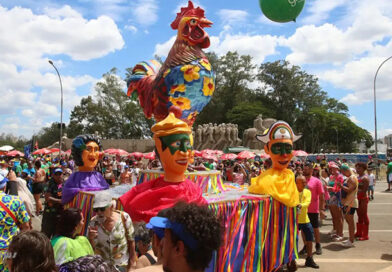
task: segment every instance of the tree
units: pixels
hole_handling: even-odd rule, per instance
[[[29,142],[27,139],[22,136],[17,137],[17,136],[14,135],[9,133],[9,134],[2,133],[1,135],[0,133],[0,146],[7,145],[9,145],[20,151],[23,151],[24,145],[28,144]]]
[[[117,74],[116,68],[112,68],[110,72],[104,74],[102,80],[95,85],[96,96],[94,98],[90,96],[82,99],[79,105],[74,108],[71,113],[70,122],[67,132],[70,137],[74,137],[80,134],[87,133],[97,133],[103,138],[119,139],[122,138],[141,138],[150,136],[150,128],[153,121],[145,118],[143,112],[137,102],[129,99],[125,93],[125,85],[123,81]]]
[[[210,123],[233,123],[233,121],[229,119],[226,113],[230,111],[241,102],[250,101],[252,100],[252,94],[248,86],[253,82],[254,78],[253,72],[255,67],[252,63],[250,56],[241,56],[236,52],[228,52],[227,54],[219,58],[216,54],[212,53],[206,54],[216,74],[215,91],[210,103],[206,106],[196,120],[196,124]],[[256,114],[253,119],[258,115]]]
[[[51,145],[54,143],[59,141],[60,137],[60,123],[56,122],[54,122],[48,127],[41,128],[36,137],[36,139],[41,147],[46,147]]]

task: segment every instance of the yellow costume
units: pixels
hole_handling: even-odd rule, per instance
[[[279,201],[285,205],[291,207],[297,206],[299,203],[299,194],[296,186],[294,174],[291,170],[287,169],[282,170],[278,170],[270,168],[257,177],[251,179],[251,185],[248,189],[250,193],[259,194],[267,194]]]
[[[267,170],[251,180],[251,184],[248,189],[249,193],[258,194],[266,194],[271,196],[285,205],[289,207],[296,207],[299,203],[299,193],[296,186],[294,173],[287,168],[288,165],[293,156],[292,151],[292,143],[301,137],[295,135],[290,127],[286,122],[278,121],[271,125],[270,129],[263,134],[265,135],[257,135],[257,139],[267,144],[264,147],[265,152],[270,155],[272,162],[272,168]]]

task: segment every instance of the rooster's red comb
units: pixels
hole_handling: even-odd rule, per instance
[[[185,16],[190,17],[188,16],[193,16],[201,18],[204,18],[204,10],[199,7],[195,8],[194,7],[193,3],[190,1],[188,1],[188,7],[185,7],[181,8],[181,12],[177,13],[177,17],[176,18],[171,24],[172,29],[176,30],[177,29],[182,18]]]

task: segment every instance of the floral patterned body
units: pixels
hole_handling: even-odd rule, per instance
[[[178,107],[181,111],[181,119],[185,121],[189,124],[193,123],[196,117],[209,102],[215,89],[215,75],[207,58],[202,58],[204,59],[194,60],[188,64],[175,66],[164,71],[163,76],[164,83],[166,87],[168,100],[167,103],[167,109],[173,106]]]

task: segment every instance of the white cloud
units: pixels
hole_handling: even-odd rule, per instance
[[[350,104],[361,104],[373,100],[373,85],[375,73],[378,67],[385,58],[367,57],[369,58],[363,58],[359,60],[349,62],[341,68],[327,71],[319,75],[321,79],[333,83],[336,87],[348,90],[352,90],[352,92],[345,96],[341,101]],[[392,91],[391,93],[392,79],[389,75],[392,73],[392,59],[390,63],[386,63],[381,69],[378,75],[376,83],[377,99],[380,100],[388,100],[392,99]]]
[[[327,0],[329,1],[321,0],[316,0],[309,3],[308,4],[307,2],[305,7],[308,13],[310,13],[308,16],[301,20],[302,23],[307,24],[317,24],[329,18],[329,13],[335,9],[335,8],[340,7],[348,3],[350,1],[348,0]]]
[[[211,51],[216,53],[220,56],[225,54],[230,51],[234,52],[235,51],[242,55],[249,55],[253,57],[253,61],[258,64],[264,61],[265,57],[271,55],[276,54],[276,46],[278,42],[278,37],[274,36],[266,35],[252,35],[248,34],[240,35],[234,35],[226,34],[221,37],[214,36],[210,37],[211,43],[211,47],[205,50],[207,51]],[[163,43],[158,43],[155,47],[154,55],[166,57],[168,54],[176,39],[176,36],[172,36],[170,39]]]
[[[168,54],[176,39],[176,36],[172,36],[170,39],[163,43],[160,43],[156,44],[154,52],[154,55],[157,55],[162,57],[166,57]]]
[[[237,51],[241,55],[249,55],[253,57],[253,61],[258,64],[264,61],[266,56],[277,54],[276,47],[278,43],[278,37],[269,35],[259,35],[241,34],[235,35],[227,34],[222,37],[211,37],[211,46],[208,50],[215,52],[219,55],[223,55],[230,51]]]
[[[124,28],[124,29],[132,32],[132,33],[136,33],[138,30],[135,26],[131,25],[126,25]]]
[[[104,16],[88,20],[82,17],[80,13],[67,5],[57,9],[47,7],[41,15],[35,14],[30,9],[18,7],[8,9],[0,6],[0,17],[3,21],[0,25],[0,94],[2,105],[0,109],[0,119],[5,116],[20,114],[25,120],[2,121],[0,132],[13,132],[18,135],[31,135],[34,129],[38,131],[39,127],[50,121],[57,120],[60,115],[60,90],[59,81],[56,73],[48,63],[49,56],[55,60],[55,64],[60,70],[62,77],[64,96],[64,113],[68,112],[80,101],[81,97],[76,90],[81,87],[90,89],[96,79],[88,75],[80,75],[70,76],[61,72],[64,62],[60,59],[56,60],[56,55],[66,55],[75,60],[88,60],[99,58],[123,47],[124,41],[117,26],[111,18]]]
[[[355,116],[351,115],[349,118],[353,123],[357,124],[357,125],[361,123],[362,122],[358,120]]]
[[[246,11],[242,10],[237,10],[223,9],[218,11],[218,15],[220,18],[220,20],[224,25],[229,24],[233,24],[245,22],[248,16],[248,14]]]
[[[145,26],[149,26],[155,24],[158,19],[157,10],[158,12],[158,6],[155,0],[137,0],[132,9],[132,13],[134,17],[133,19],[139,24]]]
[[[281,45],[289,47],[292,51],[287,57],[288,60],[296,64],[317,64],[326,63],[341,64],[369,53],[377,43],[381,42],[392,35],[392,19],[389,14],[385,15],[380,6],[365,6],[359,5],[355,11],[356,15],[354,20],[350,26],[344,30],[330,23],[326,23],[320,26],[308,25],[298,28],[293,35],[286,39],[281,39]]]

